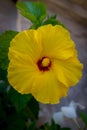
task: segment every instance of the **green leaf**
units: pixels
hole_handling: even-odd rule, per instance
[[[54,15],[52,16],[47,18],[42,24],[43,25],[52,24],[53,26],[56,25],[60,25],[65,28],[65,27],[60,21],[56,19],[56,15]]]
[[[58,125],[52,120],[51,123],[51,125],[47,124],[49,123],[44,124],[44,125],[43,128],[44,126],[43,130],[72,130],[69,128],[62,128]]]
[[[2,122],[6,119],[6,115],[4,110],[3,109],[2,101],[0,97],[0,124]]]
[[[21,117],[22,116],[17,113],[13,113],[15,114],[11,114],[8,118],[7,122],[8,128],[7,130],[25,130],[26,126],[26,121]]]
[[[44,124],[45,130],[60,130],[60,126],[56,124],[55,123],[52,119],[51,124],[52,125],[47,124],[46,122],[45,126]]]
[[[55,14],[54,14],[49,17],[52,19],[56,19],[57,15]]]
[[[38,118],[39,110],[39,103],[35,100],[33,96],[32,96],[31,100],[29,100],[27,108],[27,113],[28,113],[30,118],[34,120],[36,120]]]
[[[12,39],[18,32],[14,31],[7,31],[3,33],[0,35],[0,68],[5,70],[6,68],[7,70],[8,62],[9,62],[8,57],[8,51],[10,44],[10,42]]]
[[[60,128],[60,126],[56,124],[55,123],[52,119],[51,127],[50,125],[51,129],[49,130],[59,130]]]
[[[23,95],[19,93],[15,90],[12,88],[11,88],[8,93],[8,95],[11,100],[17,111],[20,111],[24,109],[31,98],[32,96],[29,94],[23,94]]]
[[[41,22],[47,15],[46,11],[46,7],[44,3],[40,2],[17,2],[16,7],[17,5],[17,7],[20,11],[20,12],[23,16],[27,18],[32,22],[34,23],[38,21]]]
[[[1,95],[5,93],[6,93],[6,89],[7,87],[5,82],[3,81],[1,82],[0,83],[0,93]]]
[[[85,114],[85,113],[80,111],[79,113],[81,118],[86,126],[87,128],[87,114]]]
[[[35,29],[36,31],[37,28],[41,26],[41,25],[38,21],[34,23],[33,23],[29,29]]]
[[[7,78],[7,71],[5,70],[0,69],[0,80],[6,80]]]

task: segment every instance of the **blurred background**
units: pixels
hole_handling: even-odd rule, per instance
[[[53,113],[60,110],[61,106],[68,105],[72,100],[78,102],[86,107],[86,109],[84,110],[87,114],[87,0],[38,0],[43,2],[46,3],[49,15],[53,14],[57,14],[57,19],[61,21],[69,30],[71,34],[72,39],[75,41],[79,56],[80,61],[84,64],[83,75],[83,76],[79,83],[74,87],[73,87],[70,89],[67,97],[63,99],[61,99],[60,104],[54,105],[46,105],[40,104],[41,109],[43,114],[41,116],[38,122],[38,125],[49,120],[52,116]],[[15,5],[16,1],[17,0],[0,0],[0,33],[1,33],[7,30],[16,30],[21,31],[21,30],[29,28],[29,27],[31,24],[29,21],[22,16],[20,14]],[[73,129],[71,130],[77,130],[73,123],[70,123],[66,121],[65,126],[67,126],[67,125]],[[18,0],[21,1],[26,1],[24,0]]]

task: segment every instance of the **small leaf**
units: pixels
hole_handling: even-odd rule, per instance
[[[55,14],[50,17],[52,19],[56,19],[57,15]]]
[[[32,22],[34,23],[38,21],[40,22],[45,18],[47,14],[46,13],[46,7],[44,3],[38,2],[17,2],[16,7],[17,5],[17,7],[20,11],[20,12],[23,16],[27,18]]]
[[[81,118],[86,126],[87,128],[87,114],[86,114],[83,112],[79,112]]]
[[[66,28],[60,21],[56,19],[56,15],[54,15],[52,16],[47,18],[42,24],[43,25],[52,24],[53,26],[56,25],[60,25],[65,28]]]
[[[15,90],[12,88],[11,88],[8,93],[8,95],[11,100],[13,104],[16,108],[17,111],[20,111],[25,108],[28,102],[31,98],[32,96],[30,94],[26,94],[25,96],[25,94],[23,95],[19,93]]]
[[[7,70],[8,62],[9,62],[8,57],[8,51],[10,44],[10,42],[12,39],[18,32],[14,31],[7,31],[3,33],[0,35],[0,68],[5,70],[6,68]]]

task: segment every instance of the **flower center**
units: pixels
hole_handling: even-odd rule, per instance
[[[37,63],[39,70],[44,71],[50,70],[49,69],[51,65],[51,60],[49,59],[50,58],[44,57],[37,62]]]

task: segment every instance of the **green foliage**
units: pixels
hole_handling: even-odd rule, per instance
[[[52,122],[49,128],[49,130],[56,130],[60,129],[60,126],[56,124],[55,123],[52,119]]]
[[[34,120],[29,126],[27,130],[35,130],[36,128],[36,122]]]
[[[15,109],[9,101],[7,98],[7,101],[5,97],[3,97],[4,99],[1,98],[1,94],[0,96],[0,129],[3,130],[20,130],[18,129],[23,130],[24,130],[25,126],[26,128],[25,122],[26,124],[26,120],[24,119],[23,119],[22,115],[16,112]],[[4,103],[2,102],[5,101]]]
[[[7,70],[4,70],[0,68],[0,80],[6,80],[7,78]]]
[[[6,89],[7,85],[4,81],[0,81],[0,94],[6,93]]]
[[[3,33],[0,35],[0,68],[5,69],[3,70],[7,69],[8,63],[9,62],[8,57],[8,51],[10,44],[10,42],[12,39],[18,32],[14,31],[7,31]]]
[[[59,125],[55,124],[56,123],[52,120],[50,125],[47,123],[40,127],[41,128],[37,130],[72,130],[69,128],[61,128]]]
[[[53,26],[56,25],[60,25],[64,27],[65,29],[65,27],[60,21],[56,19],[56,15],[54,15],[52,16],[47,18],[47,20],[43,21],[42,25],[52,24]]]
[[[7,82],[4,81],[0,82],[0,129],[3,130],[28,130],[30,129],[28,128],[33,128],[29,130],[34,130],[34,128],[37,126],[33,123],[28,123],[28,120],[35,121],[36,121],[36,120],[38,116],[39,109],[39,105],[37,101],[30,95],[22,95],[17,92],[13,89],[8,86]],[[33,102],[33,106],[32,104]]]
[[[32,96],[29,94],[25,94],[23,95],[19,93],[15,90],[12,88],[11,87],[8,93],[9,99],[11,96],[11,100],[17,111],[20,111],[24,109],[27,103],[28,103]]]
[[[46,7],[44,3],[38,2],[17,2],[16,7],[17,5],[17,7],[20,11],[20,12],[23,16],[27,18],[33,23],[38,22],[36,21],[41,22],[42,22],[42,21],[46,16],[47,15],[46,11]]]
[[[32,29],[36,29],[41,26],[43,25],[52,24],[53,26],[56,25],[60,25],[64,27],[65,29],[65,27],[60,21],[56,19],[56,15],[54,15],[50,17],[45,17],[47,16],[47,12],[45,4],[41,2],[17,2],[16,7],[17,5],[18,10],[19,9],[21,14],[25,17],[29,19],[32,23],[31,27],[29,28]]]
[[[34,98],[33,96],[30,101],[29,99],[28,105],[28,109],[29,107],[28,112],[31,116],[30,118],[33,119],[37,119],[38,118],[39,110],[38,112],[39,108],[39,104],[38,103]]]
[[[85,114],[85,113],[80,111],[79,113],[82,120],[86,126],[87,128],[87,114]]]
[[[27,122],[22,118],[23,117],[19,114],[14,112],[14,114],[12,113],[8,118],[8,122],[7,120],[8,126],[8,128],[6,129],[11,130],[24,130],[26,127],[25,123]]]

